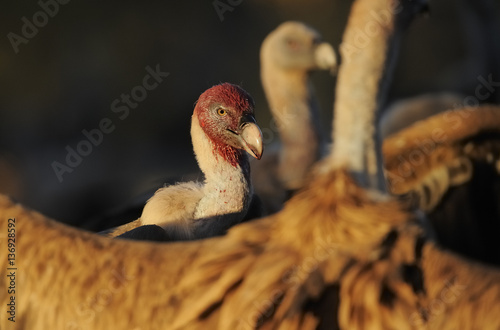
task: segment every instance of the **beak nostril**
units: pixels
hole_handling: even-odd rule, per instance
[[[243,129],[246,125],[251,123],[256,124],[256,122],[255,117],[251,114],[243,114],[240,120],[239,127],[241,129]]]

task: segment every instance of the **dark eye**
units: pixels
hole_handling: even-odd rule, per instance
[[[226,110],[222,108],[218,108],[217,112],[219,116],[223,116],[227,115],[227,111]]]
[[[288,47],[293,50],[297,50],[301,47],[300,42],[294,39],[288,39],[286,42]]]

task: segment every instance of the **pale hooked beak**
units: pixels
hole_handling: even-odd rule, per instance
[[[254,117],[251,115],[246,115],[241,119],[237,134],[239,140],[242,147],[246,151],[252,156],[259,160],[261,159],[263,152],[263,142],[262,133],[259,127],[256,123]]]
[[[315,59],[318,69],[325,70],[329,70],[332,75],[336,73],[337,69],[337,61],[336,54],[333,48],[329,43],[324,42],[319,44],[316,49],[314,55]]]

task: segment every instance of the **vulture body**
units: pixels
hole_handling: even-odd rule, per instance
[[[298,190],[304,183],[309,172],[324,150],[324,141],[319,123],[319,107],[309,75],[315,70],[326,70],[335,71],[337,62],[335,53],[331,45],[322,41],[319,33],[301,22],[289,21],[280,25],[266,37],[262,44],[260,52],[261,80],[273,119],[280,136],[281,143],[275,143],[267,149],[266,154],[261,161],[252,163],[252,179],[254,183],[256,192],[261,198],[267,210],[271,213],[275,212],[281,208],[284,202],[292,192]]]
[[[167,241],[171,241],[170,237],[167,233],[162,227],[155,225],[143,225],[138,227],[124,233],[115,238],[136,240],[155,241],[160,242]]]
[[[383,92],[378,85],[390,71],[385,70],[402,27],[423,5],[421,1],[409,0],[400,2],[401,10],[390,10],[394,4],[387,0],[355,0],[343,40],[344,45],[354,45],[359,28],[373,21],[373,12],[386,13],[381,28],[368,47],[353,53],[347,47],[340,51],[345,60],[340,68],[335,107],[337,119],[354,123],[334,132],[336,148],[315,170],[310,181],[284,205],[284,209],[273,216],[234,226],[225,236],[196,241],[159,243],[114,240],[65,226],[26,209],[0,196],[0,226],[6,229],[9,218],[15,218],[20,255],[16,262],[18,282],[16,324],[9,323],[7,313],[0,313],[0,328],[11,326],[29,329],[163,329],[403,329],[443,329],[500,328],[500,271],[465,260],[440,248],[427,239],[421,226],[399,201],[384,192],[380,163],[376,160],[380,146],[374,143],[374,131],[358,131],[370,122],[374,129],[376,111]],[[357,141],[365,142],[356,148],[346,139],[356,132],[363,132]],[[7,290],[0,290],[0,303],[5,306],[10,299]],[[6,248],[0,251],[0,261],[4,266],[9,258]],[[0,276],[5,277],[8,269],[1,267]],[[340,112],[347,106],[352,112]],[[346,156],[350,149],[353,158]]]
[[[380,122],[381,137],[385,139],[417,122],[439,114],[451,109],[456,109],[462,106],[463,101],[466,96],[456,93],[446,92],[444,93],[431,93],[414,97],[402,99],[393,103],[383,112]]]
[[[494,2],[489,0],[472,2],[459,0],[453,3],[453,10],[458,10],[466,48],[466,57],[459,67],[447,74],[450,80],[446,86],[463,93],[430,93],[398,101],[385,111],[381,120],[382,137],[386,138],[383,149],[390,190],[422,210],[430,221],[438,240],[443,246],[472,259],[500,266],[500,244],[497,239],[500,234],[500,107],[483,103],[498,100],[500,94],[491,86],[500,69],[497,59],[500,53],[500,46],[491,39],[497,30]]]
[[[113,230],[111,237],[118,236],[141,225],[157,225],[163,228],[171,240],[179,240],[205,238],[222,234],[231,226],[242,221],[247,214],[253,199],[253,191],[251,182],[249,161],[245,151],[259,160],[262,154],[262,135],[253,115],[254,103],[250,95],[241,88],[235,85],[225,83],[213,87],[202,93],[196,104],[192,117],[191,130],[194,152],[201,170],[205,176],[205,182],[187,182],[161,188],[148,200],[139,219]]]
[[[500,266],[500,244],[497,239],[500,231],[500,107],[491,105],[458,109],[452,109],[418,122],[386,139],[383,148],[389,186],[392,193],[402,196],[412,204],[425,212],[434,228],[438,241],[446,247],[471,258]]]
[[[467,261],[441,249],[426,239],[420,227],[395,199],[374,200],[373,195],[362,188],[345,171],[339,170],[317,176],[303,191],[294,196],[277,215],[232,227],[226,236],[197,241],[161,243],[113,240],[63,225],[45,218],[36,212],[28,211],[3,196],[0,200],[0,225],[6,227],[8,217],[15,217],[19,256],[17,260],[16,324],[7,321],[8,313],[0,314],[0,328],[5,329],[132,329],[136,328],[169,329],[419,329],[496,328],[500,326],[500,271]],[[0,303],[5,306],[11,297],[3,289],[0,293]],[[0,263],[7,264],[6,249],[0,252]],[[8,275],[6,267],[1,267],[0,276]]]

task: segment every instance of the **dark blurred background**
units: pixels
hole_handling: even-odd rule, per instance
[[[265,36],[284,20],[301,20],[319,31],[337,50],[352,2],[319,0],[303,1],[277,0],[233,1],[237,6],[229,5],[227,1],[154,1],[150,2],[114,1],[99,2],[72,0],[58,8],[58,12],[45,22],[38,1],[3,1],[0,7],[0,142],[0,191],[57,220],[77,225],[107,210],[130,202],[136,197],[174,178],[180,179],[197,170],[190,142],[189,125],[194,103],[201,92],[215,84],[226,81],[241,85],[255,97],[258,123],[268,129],[271,122],[268,108],[259,79],[259,47]],[[410,27],[403,45],[389,101],[431,92],[452,91],[474,96],[479,76],[486,77],[491,73],[494,81],[500,81],[500,51],[499,0],[430,0],[430,17],[421,17]],[[52,167],[54,160],[64,165],[68,146],[74,149],[85,137],[81,131],[96,129],[103,118],[109,118],[116,127],[69,173],[64,173],[60,182]],[[122,121],[111,109],[112,102],[142,83],[147,67],[157,67],[170,74]],[[330,131],[335,79],[322,71],[312,76],[322,108],[323,129]],[[33,23],[33,14],[41,26],[35,35],[18,44],[17,55],[12,44],[13,33],[23,38],[23,17]],[[213,3],[226,4],[232,8],[219,16]],[[265,135],[266,143],[278,138],[269,128]],[[492,93],[487,101],[498,102],[498,93]]]

